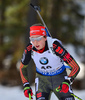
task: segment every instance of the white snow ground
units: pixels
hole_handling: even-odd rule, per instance
[[[19,86],[12,87],[8,87],[0,85],[0,100],[30,100],[24,96],[23,91]],[[74,90],[75,95],[76,95],[82,98],[82,100],[85,100],[85,90]],[[52,93],[51,99],[49,100],[58,100],[54,94]],[[36,87],[32,86],[33,93],[35,94],[35,88]],[[36,100],[34,96],[33,95],[33,100]],[[78,100],[77,98],[76,100]]]

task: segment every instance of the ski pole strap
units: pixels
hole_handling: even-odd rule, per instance
[[[79,100],[83,100],[81,98],[72,93],[73,94],[70,94]]]
[[[31,100],[31,94],[29,92],[29,100]]]
[[[28,89],[30,89],[30,87],[26,87],[25,86],[24,91]]]
[[[56,88],[57,93],[58,92],[62,89],[61,88],[60,86]]]

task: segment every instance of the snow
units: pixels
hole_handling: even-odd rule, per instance
[[[24,96],[23,89],[22,90],[20,86],[10,87],[8,87],[0,85],[0,100],[30,100]],[[74,90],[75,95],[79,96],[79,97],[83,99],[81,100],[85,100],[85,90]],[[56,96],[54,94],[53,92],[50,100],[58,100]],[[32,87],[31,85],[34,95],[35,93],[35,88],[33,84]],[[35,97],[36,96],[33,96],[33,100],[36,100]],[[77,100],[77,99],[76,98],[76,100]]]

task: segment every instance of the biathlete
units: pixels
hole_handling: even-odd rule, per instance
[[[46,34],[45,27],[37,24],[30,27],[30,38],[29,36],[30,42],[26,47],[24,51],[23,56],[21,60],[20,69],[21,78],[23,83],[24,91],[24,95],[29,98],[29,93],[32,97],[33,95],[33,93],[29,83],[27,68],[28,64],[31,59],[33,59],[36,66],[36,76],[35,80],[36,100],[50,100],[50,96],[52,91],[53,91],[55,95],[56,95],[59,100],[75,100],[73,96],[71,95],[72,91],[72,89],[71,85],[79,72],[80,68],[76,61],[74,59],[62,45],[61,41],[55,38],[55,39],[51,37],[46,36]],[[66,69],[66,65],[65,67],[64,62],[69,66],[69,68],[71,71],[69,75],[67,75]]]

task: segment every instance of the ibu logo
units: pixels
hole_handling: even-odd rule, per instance
[[[43,58],[39,58],[41,59],[39,60],[41,64],[46,65],[48,63],[48,59],[45,57],[41,57]]]

